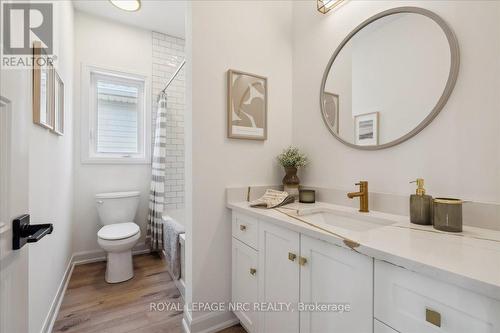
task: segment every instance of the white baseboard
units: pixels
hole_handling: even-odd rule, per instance
[[[100,249],[95,250],[78,252],[73,254],[73,264],[78,265],[90,263],[104,261],[106,260],[106,252]],[[145,254],[150,252],[150,249],[148,248],[141,242],[135,246],[132,250],[133,255]]]
[[[191,325],[192,319],[189,311],[184,311],[183,315],[182,324],[182,328],[184,333],[191,333],[190,327]]]
[[[41,330],[42,333],[51,333],[58,313],[66,290],[71,276],[73,271],[74,266],[73,261],[73,256],[71,256],[62,279],[60,283],[55,296],[53,300],[48,313]]]
[[[224,329],[235,325],[239,323],[239,321],[232,312],[212,312],[201,315],[193,319],[192,318],[190,313],[186,311],[183,318],[182,322],[182,326],[185,333],[213,333],[218,332]]]
[[[182,298],[185,299],[185,282],[182,277],[178,280],[174,280],[174,282],[181,295]]]
[[[42,327],[41,333],[51,333],[56,319],[70,279],[73,272],[74,266],[93,262],[106,261],[106,255],[104,251],[100,250],[94,250],[92,251],[87,251],[74,253],[71,257],[52,303],[46,318]],[[134,255],[149,253],[151,249],[146,248],[145,244],[138,244],[133,248],[132,253]]]

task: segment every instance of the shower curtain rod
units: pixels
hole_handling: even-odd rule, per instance
[[[160,92],[165,94],[166,90],[172,82],[176,77],[185,64],[186,62],[186,60],[184,59],[179,66],[170,79],[163,90]]]

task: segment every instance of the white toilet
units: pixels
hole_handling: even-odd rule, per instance
[[[130,192],[102,193],[95,195],[98,213],[101,222],[103,226],[97,233],[98,239],[98,243],[107,254],[107,264],[105,276],[105,280],[109,283],[116,283],[125,281],[130,279],[134,276],[131,250],[140,238],[140,231],[139,227],[134,221],[139,201],[140,192],[134,191]]]

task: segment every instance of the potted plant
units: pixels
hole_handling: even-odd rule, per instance
[[[279,162],[284,168],[286,173],[283,179],[284,190],[290,194],[294,196],[298,196],[299,192],[299,185],[300,181],[297,175],[298,168],[304,166],[308,164],[308,160],[306,156],[302,153],[301,153],[297,147],[290,146],[286,149],[277,157]]]

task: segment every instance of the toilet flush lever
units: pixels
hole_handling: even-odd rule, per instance
[[[103,200],[99,200],[98,199],[97,204],[102,204],[105,202]]]

